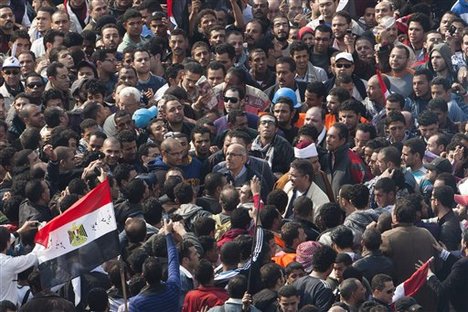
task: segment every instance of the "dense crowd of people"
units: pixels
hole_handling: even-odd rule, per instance
[[[166,0],[0,0],[0,285],[0,311],[166,311],[170,312],[243,311],[257,312],[354,311],[468,311],[468,123],[468,1],[394,0]],[[45,223],[66,211],[101,182],[110,183],[121,255],[64,284],[49,289],[42,287],[34,236]],[[422,263],[430,264],[420,289],[410,296],[395,289],[410,278]]]

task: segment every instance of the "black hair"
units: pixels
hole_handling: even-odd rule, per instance
[[[349,248],[353,248],[353,243],[354,235],[351,229],[346,226],[342,225],[340,225],[333,229],[330,233],[330,237],[332,241],[335,245],[341,249]]]

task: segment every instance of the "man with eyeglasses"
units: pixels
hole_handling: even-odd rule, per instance
[[[371,300],[379,304],[384,306],[389,312],[393,310],[391,306],[393,302],[393,298],[395,291],[395,287],[393,281],[391,277],[385,274],[378,274],[373,277],[371,282],[372,296]]]
[[[258,131],[259,135],[253,141],[251,150],[255,153],[255,155],[267,161],[273,172],[278,178],[289,170],[289,165],[294,157],[294,153],[292,147],[286,139],[278,135],[277,136],[278,126],[278,120],[273,114],[267,113],[260,117],[258,124]]]
[[[348,76],[352,78],[353,87],[351,96],[352,96],[357,100],[361,101],[367,97],[367,81],[360,78],[354,74],[355,66],[355,62],[352,54],[347,52],[341,52],[336,54],[334,58],[334,62],[332,62],[331,67],[333,75],[330,79],[325,82],[325,86],[328,92],[334,87],[337,86],[337,78]]]
[[[214,121],[214,126],[215,124],[217,130],[217,134],[219,135],[228,129],[228,115],[231,111],[236,110],[240,110],[244,111],[245,104],[244,100],[245,96],[244,90],[235,86],[230,86],[225,89],[223,98],[224,104],[224,108],[226,115],[221,117]],[[253,129],[256,128],[258,120],[258,116],[249,112],[245,112],[247,119],[248,127]]]
[[[41,96],[45,89],[45,82],[43,78],[38,74],[34,72],[29,74],[26,76],[25,83],[25,93],[30,96],[32,104],[40,105],[41,103]]]
[[[21,84],[20,63],[16,57],[8,57],[3,63],[1,74],[3,78],[4,82],[0,87],[0,94],[2,94],[4,98],[5,109],[8,110],[13,102],[14,97],[24,91],[23,85]]]

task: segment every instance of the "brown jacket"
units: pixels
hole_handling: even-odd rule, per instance
[[[435,256],[436,252],[432,245],[437,242],[430,232],[426,229],[417,227],[412,224],[398,224],[396,227],[383,233],[381,249],[384,254],[391,258],[394,264],[395,272],[395,285],[402,283],[414,273],[415,269],[415,264],[420,260],[424,262],[428,260],[431,256]],[[436,307],[435,297],[426,284],[418,293],[415,298],[425,311],[430,311]]]

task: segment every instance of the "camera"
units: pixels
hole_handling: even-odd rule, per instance
[[[451,27],[450,25],[449,32],[452,37],[454,34],[457,30],[457,29],[453,24]]]

